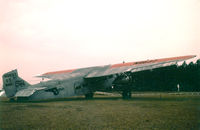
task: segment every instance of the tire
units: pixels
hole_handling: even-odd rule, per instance
[[[92,99],[94,94],[92,93],[87,93],[89,94],[85,94],[85,98],[88,99]]]
[[[122,98],[125,99],[130,99],[131,97],[131,91],[124,90],[122,93]]]

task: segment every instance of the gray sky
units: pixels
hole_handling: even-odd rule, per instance
[[[45,72],[66,69],[77,68],[100,65],[112,64],[116,63],[150,59],[196,54],[199,59],[200,49],[200,0],[124,0],[103,0],[99,1],[89,0],[75,0],[71,1],[63,0],[12,0],[0,0],[0,75],[6,72],[17,68],[20,76],[31,83],[34,83],[38,80],[32,77]]]

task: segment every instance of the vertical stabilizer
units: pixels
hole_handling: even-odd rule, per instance
[[[3,81],[3,87],[5,91],[7,97],[11,97],[15,96],[16,92],[22,89],[27,88],[30,84],[28,83],[18,76],[18,73],[16,69],[14,70],[13,70],[4,74],[2,77]]]

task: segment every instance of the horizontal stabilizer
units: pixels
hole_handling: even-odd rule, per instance
[[[16,93],[15,97],[28,97],[34,94],[36,91],[45,89],[47,87],[42,87],[38,88],[29,88],[21,90]]]
[[[1,92],[0,90],[0,97],[6,97],[5,92],[3,89]]]

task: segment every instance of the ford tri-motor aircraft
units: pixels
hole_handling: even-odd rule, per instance
[[[12,100],[14,99],[21,100],[19,99],[33,100],[37,100],[59,98],[63,98],[72,96],[85,95],[86,98],[92,98],[95,91],[102,91],[106,90],[111,89],[121,92],[123,98],[131,98],[131,89],[130,81],[132,78],[130,74],[141,71],[150,70],[154,69],[168,66],[175,65],[179,62],[187,60],[195,57],[195,55],[191,55],[187,56],[184,56],[167,58],[150,60],[136,62],[132,62],[109,65],[92,67],[84,68],[59,71],[49,72],[43,74],[38,77],[51,79],[50,80],[41,82],[35,85],[31,85],[27,82],[18,76],[17,70],[13,70],[4,74],[2,77],[3,81],[3,88],[5,91],[6,96]]]

